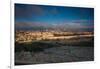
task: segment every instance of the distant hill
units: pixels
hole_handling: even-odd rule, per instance
[[[48,31],[52,30],[55,31],[53,30],[60,31],[77,31],[75,32],[80,31],[89,31],[89,32],[93,31],[93,28],[83,28],[82,26],[82,28],[76,24],[75,26],[74,24],[74,27],[71,25],[67,23],[64,23],[60,24],[62,23],[58,24],[54,24],[40,23],[36,23],[38,22],[34,23],[30,22],[31,23],[23,22],[16,22],[15,25],[15,30],[26,30],[39,31]]]

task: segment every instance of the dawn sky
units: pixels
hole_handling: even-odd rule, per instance
[[[25,23],[37,24],[35,23],[43,25],[44,24],[58,26],[58,27],[60,26],[72,29],[86,29],[93,30],[94,22],[94,9],[92,8],[72,7],[56,6],[40,5],[24,4],[15,4],[15,24],[19,23],[23,23],[27,22]]]

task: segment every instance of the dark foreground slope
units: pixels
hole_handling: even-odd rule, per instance
[[[16,41],[15,46],[15,65],[20,65],[35,64],[50,63],[68,62],[83,61],[93,61],[94,59],[94,41],[93,37],[88,37],[90,38],[77,38],[66,40],[46,40],[38,41],[34,41],[30,43],[17,43]]]

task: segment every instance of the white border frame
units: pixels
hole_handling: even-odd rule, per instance
[[[68,63],[70,62],[66,63],[57,63],[47,64],[43,64],[29,65],[15,66],[14,63],[14,5],[15,3],[26,4],[31,4],[44,5],[48,5],[63,6],[67,6],[71,7],[69,6],[80,7],[85,7],[89,8],[87,7],[94,8],[96,7],[92,4],[88,2],[92,2],[90,1],[86,2],[86,0],[82,2],[81,0],[77,0],[77,2],[74,1],[76,0],[71,0],[69,1],[67,0],[69,2],[65,2],[67,1],[65,0],[63,0],[63,3],[62,0],[59,1],[57,0],[51,0],[53,1],[49,0],[48,0],[44,2],[40,0],[35,1],[33,0],[28,1],[30,0],[12,0],[14,1],[11,0],[11,7],[10,5],[11,11],[11,30],[10,28],[11,32],[11,41],[10,39],[11,43],[11,47],[10,45],[11,49],[10,47],[11,51],[10,50],[11,56],[10,54],[11,58],[10,60],[11,60],[10,64],[12,69],[24,69],[22,68],[27,69],[33,68],[37,69],[41,69],[41,67],[47,69],[45,68],[49,68],[49,69],[58,67],[58,69],[61,69],[63,67],[64,69],[66,65],[68,66],[67,69],[68,68],[72,68],[69,66],[73,65],[71,66],[76,67],[79,65],[81,65],[78,67],[82,66],[85,66],[83,65],[88,66],[88,63],[90,65],[95,63],[96,62],[92,61],[87,62],[89,61],[81,62],[72,62]],[[60,66],[58,65],[61,65],[61,67]]]
[[[14,62],[14,1],[12,1],[10,2],[11,6],[10,4],[10,11],[11,9],[10,13],[11,17],[10,15],[10,27],[11,25],[10,30],[11,35],[10,40],[10,54],[11,52],[10,57],[10,68],[13,69],[14,69],[14,65],[15,67]]]

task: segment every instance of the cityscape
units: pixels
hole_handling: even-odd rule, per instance
[[[16,3],[15,6],[15,37],[14,35],[15,41],[14,51],[15,59],[14,57],[15,63],[15,65],[21,65],[40,64],[53,63],[72,62],[91,61],[95,60],[94,59],[94,8],[78,7],[57,6],[47,5],[43,5],[25,4],[20,4]]]
[[[75,38],[81,37],[79,38],[84,37],[93,37],[93,32],[62,32],[52,31],[46,32],[42,32],[36,31],[38,32],[30,31],[16,31],[16,42],[20,42],[18,43],[23,42],[29,42],[43,40],[59,40],[64,39],[62,40],[66,39],[64,40],[68,39]]]

